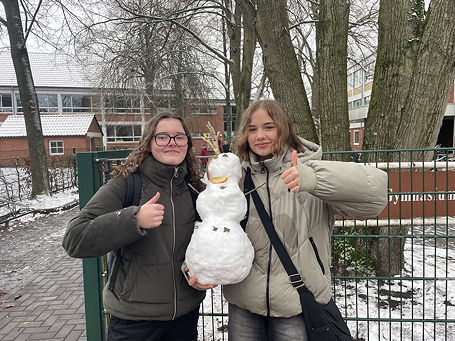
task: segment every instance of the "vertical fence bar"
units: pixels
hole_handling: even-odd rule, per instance
[[[102,269],[99,258],[87,258],[83,260],[84,287],[86,327],[87,341],[102,341],[105,337],[105,326],[102,311],[102,296],[101,298],[102,285],[99,274],[102,273]],[[84,207],[100,186],[97,166],[95,161],[97,157],[97,153],[88,153],[77,153],[78,175],[80,209]]]

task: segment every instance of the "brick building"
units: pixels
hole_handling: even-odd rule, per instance
[[[47,156],[59,156],[71,154],[81,151],[93,151],[102,148],[102,132],[94,114],[82,114],[80,115],[42,115],[41,121],[44,139],[44,144]],[[4,165],[15,159],[24,159],[28,157],[28,145],[25,121],[22,115],[9,115],[0,127],[0,164]]]
[[[106,150],[130,148],[135,146],[139,140],[146,123],[152,116],[145,105],[144,95],[140,90],[122,91],[111,89],[100,89],[94,80],[87,76],[90,72],[86,67],[65,56],[45,53],[29,53],[33,76],[38,98],[42,120],[46,116],[63,115],[75,117],[90,114],[95,115],[102,134],[102,143],[95,145],[100,150]],[[216,130],[225,133],[227,125],[224,113],[225,109],[224,99],[210,99],[201,104],[186,107],[184,115],[192,135],[194,143],[194,151],[198,153],[203,142],[202,134],[207,131],[206,124],[208,120]],[[5,121],[7,117],[13,116],[22,117],[22,108],[13,65],[10,54],[6,53],[0,53],[0,124]],[[167,111],[174,111],[172,93],[168,90],[162,90],[159,95],[158,106],[158,112]],[[235,124],[235,107],[233,107],[233,127]],[[88,145],[86,150],[91,150]]]

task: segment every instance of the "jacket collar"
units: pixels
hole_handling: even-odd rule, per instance
[[[185,181],[185,177],[187,173],[186,161],[176,166],[167,165],[155,160],[151,153],[148,153],[141,165],[140,164],[138,168],[145,177],[147,177],[151,181],[159,186],[166,186],[173,179],[174,183],[179,184]]]
[[[292,149],[288,146],[286,146],[283,154],[275,156],[269,159],[262,161],[258,161],[255,154],[251,150],[249,153],[249,161],[243,161],[242,166],[245,170],[248,166],[251,168],[253,173],[256,172],[261,172],[262,167],[266,167],[269,172],[279,171],[283,166],[287,168],[291,162],[291,157]],[[322,157],[322,148],[318,145],[310,141],[300,138],[300,139],[304,146],[304,151],[298,153],[298,159],[300,163],[304,163],[310,160],[320,160]]]

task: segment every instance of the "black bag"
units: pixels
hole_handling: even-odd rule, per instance
[[[325,305],[320,304],[315,300],[314,296],[303,283],[302,279],[275,230],[273,223],[268,215],[260,198],[257,192],[253,191],[251,194],[252,198],[265,229],[272,244],[289,277],[290,282],[299,293],[303,316],[309,341],[353,341],[349,329],[334,301],[332,299]],[[254,184],[252,180],[249,167],[245,177],[245,188],[254,188]]]

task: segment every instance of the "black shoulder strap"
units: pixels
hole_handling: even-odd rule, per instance
[[[251,171],[250,167],[248,167],[244,178],[244,193],[248,193],[249,192],[255,188],[251,175]],[[247,206],[247,210],[246,214],[244,218],[240,223],[240,224],[244,231],[246,229],[246,225],[248,221],[249,212],[250,204],[250,194],[246,194]]]
[[[128,207],[133,205],[138,206],[140,202],[141,193],[142,189],[142,181],[140,173],[140,171],[136,171],[136,172],[129,174],[127,178],[127,190],[124,203],[124,207]]]
[[[124,203],[124,208],[129,207],[133,205],[138,206],[140,202],[141,193],[142,189],[142,181],[141,176],[139,171],[129,174],[126,180],[127,184],[127,188]],[[108,253],[108,258],[107,271],[109,278],[109,284],[108,288],[115,296],[114,288],[119,266],[122,261],[121,252],[121,248],[114,251]]]
[[[251,194],[258,213],[270,240],[289,277],[290,283],[295,287],[299,294],[302,310],[306,310],[303,314],[307,326],[317,327],[326,326],[328,321],[322,316],[320,307],[313,295],[304,284],[300,274],[299,273],[282,243],[277,234],[274,226],[256,190],[251,193]]]
[[[253,201],[269,238],[279,258],[287,272],[291,283],[296,288],[300,286],[304,285],[301,277],[278,236],[275,229],[274,225],[265,209],[264,205],[257,192],[258,191],[253,191],[251,194]],[[249,173],[247,173],[247,177],[249,177],[248,183],[249,182],[253,183],[253,187],[254,189],[254,184]],[[248,181],[245,179],[245,183]]]

